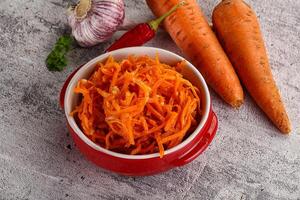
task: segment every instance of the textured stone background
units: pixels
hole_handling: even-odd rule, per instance
[[[62,73],[51,73],[45,68],[44,60],[58,36],[66,30],[65,8],[70,2],[66,0],[0,0],[0,199],[167,199],[271,199],[300,199],[300,63],[300,0],[294,0],[247,0],[255,9],[260,19],[270,58],[273,73],[281,92],[293,125],[293,131],[290,137],[282,137],[247,95],[245,105],[239,110],[234,110],[223,103],[216,95],[212,93],[214,108],[219,117],[220,127],[216,137],[208,150],[191,164],[160,175],[138,178],[123,177],[103,171],[86,160],[75,147],[67,131],[63,114],[58,104],[58,93],[67,75],[79,65],[100,54],[111,41],[90,49],[76,48],[69,55],[71,59],[69,66]],[[149,20],[152,16],[142,0],[126,0],[127,22],[136,23]],[[156,38],[147,45],[160,47],[180,53],[167,34],[161,31]],[[218,0],[201,0],[201,5],[208,18]]]

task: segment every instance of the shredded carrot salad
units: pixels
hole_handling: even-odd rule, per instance
[[[199,90],[187,80],[178,72],[185,64],[184,60],[172,66],[167,65],[160,62],[158,56],[155,59],[145,56],[138,57],[134,56],[130,56],[120,62],[115,61],[113,57],[109,57],[105,63],[98,63],[95,71],[88,80],[84,79],[80,80],[75,88],[74,92],[82,95],[81,103],[75,108],[71,114],[76,118],[85,134],[94,142],[99,144],[107,149],[122,153],[134,155],[137,154],[146,154],[158,152],[162,158],[164,154],[164,151],[177,145],[194,129],[200,117],[200,105]]]

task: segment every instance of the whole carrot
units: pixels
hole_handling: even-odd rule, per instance
[[[238,107],[243,103],[244,97],[243,91],[238,78],[230,62],[202,13],[202,12],[195,0],[185,0],[186,5],[182,6],[175,12],[164,20],[164,25],[166,29],[179,48],[180,48],[187,57],[200,71],[210,86],[228,103],[234,107]],[[180,1],[178,0],[147,0],[147,4],[156,16],[160,16]]]
[[[243,0],[224,0],[213,10],[213,25],[222,44],[241,80],[251,95],[259,106],[279,129],[283,133],[289,133],[291,130],[290,122],[271,72],[265,46],[259,25],[259,23],[255,13]]]

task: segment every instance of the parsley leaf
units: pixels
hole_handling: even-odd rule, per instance
[[[46,60],[47,68],[51,71],[62,71],[67,64],[67,60],[65,57],[66,53],[70,50],[72,43],[73,45],[74,40],[71,36],[67,35],[63,36],[61,36],[56,43],[52,51],[48,56]]]

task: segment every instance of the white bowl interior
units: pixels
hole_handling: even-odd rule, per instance
[[[153,58],[158,54],[161,62],[168,64],[174,64],[185,59],[171,52],[162,49],[149,47],[132,47],[118,50],[101,55],[92,60],[86,64],[74,75],[69,84],[66,91],[64,102],[65,114],[69,123],[71,127],[78,135],[83,141],[96,150],[118,157],[129,159],[146,159],[155,157],[159,157],[159,154],[157,153],[142,155],[130,155],[118,153],[108,150],[93,142],[81,131],[74,118],[68,114],[75,108],[75,107],[79,102],[80,96],[73,92],[75,87],[80,79],[84,78],[88,79],[94,71],[94,69],[97,63],[105,61],[109,55],[113,56],[115,60],[121,60],[128,57],[128,55],[133,55],[140,56],[145,55],[149,56]],[[203,112],[202,117],[199,124],[193,133],[180,144],[172,148],[165,151],[165,155],[169,154],[183,147],[195,138],[204,125],[207,120],[209,113],[211,104],[209,91],[204,79],[197,69],[193,65],[187,61],[186,67],[182,71],[183,76],[187,79],[200,90],[201,96],[201,107]]]

